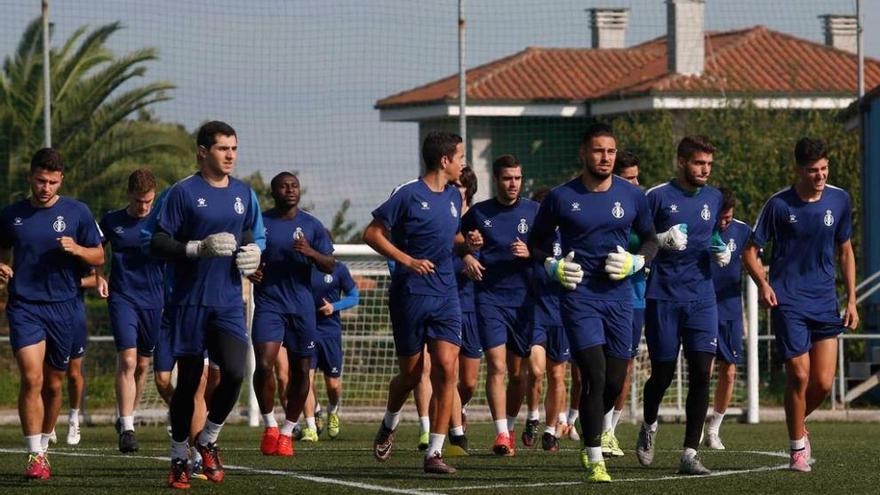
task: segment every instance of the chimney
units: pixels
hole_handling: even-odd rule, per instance
[[[592,48],[596,49],[615,48],[625,48],[625,36],[629,13],[629,9],[625,8],[590,8],[588,11],[590,15],[590,22],[592,42]]]
[[[839,15],[830,14],[818,16],[822,21],[826,45],[838,49],[853,53],[857,53],[857,45],[858,41],[857,36],[858,24],[856,15]]]
[[[667,34],[668,70],[672,73],[690,75],[701,75],[704,69],[705,48],[704,35],[704,20],[705,0],[666,0],[667,6]]]

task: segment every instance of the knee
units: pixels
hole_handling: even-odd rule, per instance
[[[544,369],[539,367],[532,367],[530,371],[531,376],[535,383],[539,384],[543,382],[546,373]]]
[[[126,356],[120,355],[119,360],[119,367],[120,371],[126,374],[130,374],[133,373],[137,365],[137,361],[135,356]]]
[[[833,385],[834,375],[824,375],[820,376],[813,380],[812,385],[817,391],[823,395],[828,395],[831,391]]]
[[[171,387],[170,380],[170,373],[154,373],[154,382],[157,388],[161,390],[167,390]]]
[[[736,366],[730,365],[725,368],[723,372],[726,379],[729,383],[733,383],[736,378]]]
[[[809,381],[809,372],[806,368],[800,367],[793,367],[788,370],[787,379],[789,386],[798,390],[801,390],[806,388]],[[829,391],[830,389],[830,383],[829,385]]]
[[[36,371],[23,374],[21,381],[21,388],[27,393],[38,393],[42,390],[44,382],[44,377],[42,371]]]

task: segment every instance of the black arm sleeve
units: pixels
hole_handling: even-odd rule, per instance
[[[645,260],[645,265],[649,265],[656,256],[659,249],[659,242],[657,238],[655,227],[654,228],[653,223],[648,231],[640,235],[641,241],[641,245],[637,254],[642,255]]]
[[[164,231],[158,228],[153,235],[150,244],[150,254],[157,258],[170,260],[175,259],[181,259],[186,258],[186,243],[175,240],[171,235]]]

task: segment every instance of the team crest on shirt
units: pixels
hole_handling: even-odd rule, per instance
[[[325,274],[323,278],[323,279],[326,284],[330,284],[333,282],[333,278],[332,274]]]
[[[517,231],[521,234],[526,234],[529,230],[529,228],[525,218],[522,218],[517,226]]]
[[[701,218],[705,221],[709,221],[711,217],[711,213],[707,204],[704,204],[700,214]]]
[[[428,202],[426,201],[421,201],[420,204],[421,210],[430,210],[430,206]]]
[[[197,207],[202,208],[207,207],[207,203],[205,198],[201,198],[201,197],[197,199]]]
[[[13,225],[18,226],[22,225],[23,223],[21,217],[15,217],[13,221]]]
[[[795,214],[790,214],[789,217],[789,223],[797,223],[797,218]]]
[[[493,227],[492,226],[492,222],[491,219],[484,219],[483,221],[484,227],[489,228]]]
[[[738,248],[734,238],[730,238],[728,244],[728,248],[731,253],[735,252]]]
[[[245,208],[242,201],[240,197],[236,197],[235,200],[234,207],[234,211],[238,214],[240,215],[244,213],[245,209]]]
[[[560,243],[554,241],[552,249],[552,253],[554,257],[558,257],[562,255],[562,251]]]
[[[579,202],[572,202],[571,205],[571,211],[574,212],[581,211],[581,206]]]
[[[678,211],[678,205],[673,203],[673,204],[670,205],[669,209],[670,213],[677,213]]]
[[[118,226],[114,228],[114,231],[115,233],[120,235],[124,233],[124,229],[122,226]]]
[[[60,233],[65,231],[67,226],[63,216],[58,216],[52,225],[54,231]]]
[[[303,238],[304,234],[302,228],[303,227],[296,227],[296,228],[293,234],[293,239],[296,240]]]
[[[834,223],[834,218],[831,210],[826,210],[825,217],[824,215],[823,221],[825,225],[829,227],[833,225]]]
[[[614,202],[614,205],[612,209],[611,208],[611,213],[613,217],[619,219],[624,217],[625,213],[625,211],[620,202]]]
[[[458,212],[453,201],[450,201],[450,212],[452,216],[452,217],[457,218],[458,216]]]

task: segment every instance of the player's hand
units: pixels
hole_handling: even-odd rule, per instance
[[[687,248],[687,224],[676,224],[669,228],[667,231],[657,234],[660,247],[664,249],[682,251]]]
[[[514,257],[523,258],[529,258],[530,254],[526,243],[522,241],[518,236],[515,241],[511,245],[511,252]]]
[[[466,238],[466,244],[469,251],[473,252],[477,251],[482,247],[484,242],[482,235],[480,231],[475,229],[467,233]]]
[[[105,298],[105,299],[109,297],[109,285],[107,279],[102,276],[96,274],[96,290],[98,294],[101,298]]]
[[[422,276],[434,273],[435,266],[430,260],[424,259],[416,259],[410,258],[404,265],[406,268],[415,273]]]
[[[313,258],[316,253],[309,243],[305,236],[301,233],[298,233],[298,235],[295,234],[293,246],[295,251],[299,253],[308,258]]]
[[[245,276],[253,274],[260,266],[261,250],[255,243],[250,243],[240,248],[236,254],[235,261],[238,268]]]
[[[334,313],[334,309],[332,303],[325,298],[322,298],[323,304],[318,308],[319,312],[325,316],[330,316]]]
[[[566,257],[561,260],[551,257],[546,258],[544,262],[544,267],[548,275],[553,279],[557,281],[565,288],[573,291],[583,278],[583,272],[581,266],[573,261],[574,255],[574,251],[570,251]]]
[[[78,257],[81,248],[72,237],[64,236],[57,239],[59,242],[60,246],[65,252]]]
[[[250,281],[255,284],[260,284],[263,279],[263,270],[265,266],[265,262],[259,266],[259,267],[255,272],[247,276]]]
[[[639,271],[644,267],[645,261],[643,256],[639,255],[633,255],[618,245],[615,252],[610,253],[606,258],[605,269],[609,276],[613,280],[621,280]]]
[[[844,311],[843,319],[844,327],[854,330],[858,327],[860,320],[858,313],[856,302],[853,300],[848,300],[847,305]]]
[[[483,273],[486,269],[474,256],[468,254],[463,257],[464,271],[465,275],[472,280],[477,281],[482,281]]]
[[[0,263],[0,279],[4,282],[8,282],[14,275],[12,267],[4,263]]]
[[[731,253],[727,245],[721,237],[719,232],[715,231],[711,238],[710,250],[712,254],[714,261],[722,268],[728,265],[731,260]]]
[[[186,254],[188,258],[221,257],[232,257],[237,246],[236,240],[234,234],[224,232],[209,235],[204,239],[200,241],[189,241],[186,246]]]
[[[759,301],[760,305],[766,308],[776,307],[778,303],[775,292],[769,284],[765,282],[759,289]]]

